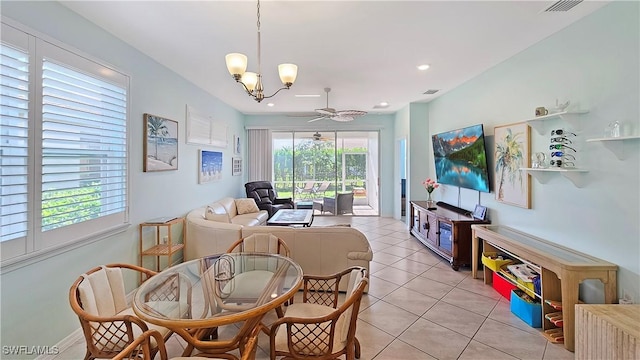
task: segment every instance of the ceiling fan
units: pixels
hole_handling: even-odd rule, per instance
[[[319,143],[329,141],[333,141],[333,138],[323,136],[317,131],[309,138],[315,143]]]
[[[329,93],[331,90],[331,88],[324,88],[326,95],[327,100],[327,104],[325,108],[315,109],[319,116],[315,118],[308,121],[309,122],[313,122],[324,119],[330,119],[336,121],[342,122],[346,122],[353,121],[356,117],[366,115],[367,113],[366,111],[354,110],[338,110],[329,107]]]

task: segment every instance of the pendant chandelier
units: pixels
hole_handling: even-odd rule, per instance
[[[233,53],[227,54],[225,58],[228,71],[238,83],[242,84],[248,95],[258,102],[261,102],[263,99],[272,97],[282,90],[290,88],[296,80],[297,74],[297,65],[293,64],[282,64],[278,65],[278,70],[280,78],[284,86],[269,96],[265,96],[262,82],[261,67],[261,51],[260,28],[260,1],[257,1],[257,33],[258,43],[257,47],[258,63],[258,69],[257,73],[246,71],[247,65],[247,56],[239,53]]]

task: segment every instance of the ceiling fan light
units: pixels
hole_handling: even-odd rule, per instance
[[[258,77],[256,73],[252,72],[244,72],[244,73],[241,78],[241,81],[245,86],[249,92],[252,92],[256,87],[258,81]]]
[[[297,75],[298,67],[294,64],[279,64],[278,69],[279,75],[282,82],[285,86],[289,87],[295,82]]]
[[[225,56],[226,65],[229,72],[232,76],[240,78],[245,72],[247,67],[247,56],[243,54],[237,53],[230,53]]]

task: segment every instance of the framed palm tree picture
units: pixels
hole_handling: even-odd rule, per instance
[[[153,115],[144,113],[144,148],[143,152],[144,156],[143,169],[144,172],[173,170],[178,170],[178,122]]]
[[[495,149],[494,153],[495,159],[495,173],[493,178],[495,182],[496,200],[503,203],[530,209],[531,197],[530,187],[531,183],[530,176],[524,171],[519,169],[529,167],[530,157],[530,126],[526,123],[517,123],[494,127],[494,131]]]

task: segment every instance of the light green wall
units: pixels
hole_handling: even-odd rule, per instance
[[[610,121],[623,121],[626,134],[640,135],[639,86],[640,55],[639,2],[615,1],[554,35],[540,42],[433,101],[429,106],[430,134],[483,122],[489,150],[490,168],[494,168],[493,153],[493,128],[498,125],[510,124],[534,117],[534,109],[539,106],[553,106],[558,98],[562,102],[567,100],[590,112],[580,117],[581,130],[577,139],[579,166],[590,170],[584,177],[586,185],[580,189],[558,174],[543,185],[535,179],[531,180],[532,210],[496,203],[494,185],[491,193],[481,193],[481,203],[488,207],[492,222],[511,226],[543,238],[609,261],[619,265],[619,295],[625,291],[633,295],[636,302],[640,302],[640,176],[639,139],[624,142],[625,160],[620,160],[600,143],[587,143],[585,139],[602,137],[604,128]],[[569,126],[559,119],[548,122],[544,136],[531,130],[531,152],[548,151],[550,130]],[[435,192],[436,198],[457,205],[458,188],[447,186]],[[473,209],[478,200],[478,191],[461,190],[461,204],[464,209]],[[590,282],[583,290],[583,295],[587,301],[600,299],[589,289],[599,284]],[[430,173],[434,174],[433,161],[429,161]]]
[[[55,2],[24,2],[2,1],[2,19],[16,20],[34,30],[79,49],[84,53],[113,65],[131,77],[129,134],[131,141],[129,156],[131,166],[130,199],[130,227],[122,233],[11,271],[5,267],[0,275],[1,291],[1,345],[54,345],[77,329],[80,323],[69,307],[68,290],[78,275],[99,264],[115,262],[137,263],[138,245],[137,224],[150,218],[182,215],[191,209],[225,196],[244,196],[243,178],[230,176],[232,149],[221,149],[185,144],[185,105],[190,104],[201,112],[227,121],[230,137],[234,134],[243,134],[243,115],[151,59]],[[179,147],[178,170],[147,173],[142,172],[143,112],[159,115],[179,122]],[[198,151],[200,147],[223,152],[225,167],[224,179],[219,182],[199,185],[197,181]]]

